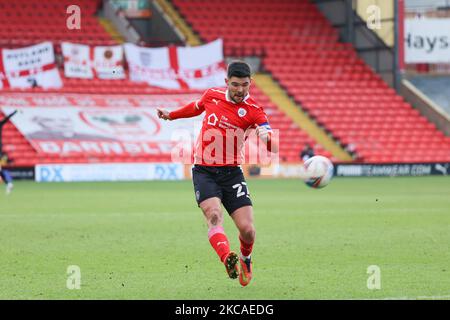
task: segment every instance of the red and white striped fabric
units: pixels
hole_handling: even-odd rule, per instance
[[[9,82],[6,76],[4,69],[2,55],[2,50],[4,50],[0,48],[0,89],[4,88],[8,88],[9,86]]]
[[[51,42],[44,42],[33,46],[16,49],[1,49],[0,77],[1,87],[22,88],[28,88],[36,86],[44,88],[58,88],[62,87],[62,83],[55,61],[53,46]]]
[[[130,80],[138,82],[146,82],[151,85],[169,89],[205,89],[217,86],[223,86],[226,75],[226,68],[223,55],[223,44],[221,38],[205,45],[194,47],[174,47],[148,48],[140,47],[129,43],[125,44],[125,53],[130,71]]]

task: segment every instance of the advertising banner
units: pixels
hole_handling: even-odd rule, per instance
[[[424,19],[409,19],[405,20],[405,63],[446,63],[450,62],[450,19]]]
[[[103,163],[101,164],[62,164],[36,165],[35,170],[35,180],[38,182],[70,182],[93,181],[134,181],[157,180],[180,180],[184,179],[184,167],[182,164],[166,163]]]

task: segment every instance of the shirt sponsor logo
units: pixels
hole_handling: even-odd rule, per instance
[[[208,116],[208,122],[206,122],[210,125],[215,126],[218,120],[217,115],[216,117],[215,113],[212,113],[212,114]]]

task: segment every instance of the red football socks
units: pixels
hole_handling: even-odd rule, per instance
[[[254,242],[250,243],[247,243],[242,240],[240,236],[239,235],[240,245],[240,249],[243,256],[247,257],[251,255]]]
[[[223,227],[219,226],[217,227],[211,228],[208,232],[208,237],[211,245],[214,249],[222,262],[226,259],[225,258],[230,251],[230,248],[228,240],[226,235],[225,234]]]

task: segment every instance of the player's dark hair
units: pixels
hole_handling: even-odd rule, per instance
[[[234,76],[240,78],[250,77],[251,75],[251,71],[250,67],[246,62],[242,61],[233,61],[228,65],[227,74],[228,79]]]

